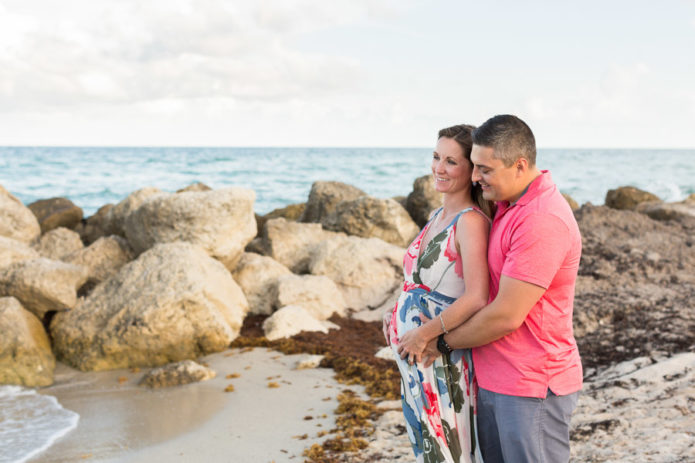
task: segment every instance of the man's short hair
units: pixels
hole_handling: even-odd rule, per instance
[[[494,158],[502,160],[503,164],[508,167],[522,157],[526,159],[531,167],[535,166],[536,158],[536,152],[535,137],[527,124],[516,116],[510,115],[496,115],[488,120],[472,132],[473,144],[493,148],[494,152]]]

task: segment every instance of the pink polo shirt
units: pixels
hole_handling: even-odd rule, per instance
[[[501,274],[543,287],[546,291],[517,330],[491,343],[473,349],[475,370],[479,385],[487,390],[508,395],[544,398],[549,387],[556,395],[566,395],[580,390],[582,385],[582,367],[572,327],[573,303],[576,279],[581,252],[581,236],[572,211],[552,180],[549,171],[542,171],[516,203],[500,202],[491,229],[488,252],[488,263],[490,271],[490,302],[497,296]]]

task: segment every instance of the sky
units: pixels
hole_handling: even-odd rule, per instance
[[[695,148],[695,0],[634,1],[610,0],[554,1],[276,0],[0,0],[0,145],[179,146],[434,146],[438,129],[460,123],[479,125],[494,114],[515,113],[532,127],[539,147],[634,148]]]

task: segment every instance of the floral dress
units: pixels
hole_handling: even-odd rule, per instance
[[[457,251],[455,241],[456,224],[461,214],[471,211],[482,212],[477,209],[469,208],[462,210],[443,231],[433,237],[421,255],[420,248],[423,237],[432,222],[441,212],[441,207],[410,245],[404,258],[404,287],[391,316],[390,331],[390,343],[395,355],[402,379],[401,384],[402,405],[408,434],[417,461],[427,463],[483,462],[478,445],[475,419],[477,387],[474,376],[471,354],[469,349],[455,350],[449,355],[440,355],[430,367],[426,368],[420,364],[410,365],[398,355],[399,339],[404,333],[421,325],[418,315],[423,312],[430,318],[436,317],[465,292],[461,257]]]

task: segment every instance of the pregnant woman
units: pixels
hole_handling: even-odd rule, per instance
[[[475,420],[476,388],[470,350],[450,350],[443,340],[443,334],[464,321],[487,303],[488,291],[487,244],[492,204],[482,199],[480,188],[471,182],[472,166],[470,156],[472,147],[471,132],[474,127],[465,124],[440,130],[432,161],[432,170],[436,190],[442,193],[443,206],[435,211],[421,232],[410,245],[404,258],[404,287],[395,307],[384,319],[384,330],[388,342],[394,351],[402,378],[402,404],[409,436],[417,462],[435,463],[482,462],[477,443]],[[438,337],[438,347],[441,353],[435,360],[422,356],[427,343]]]

